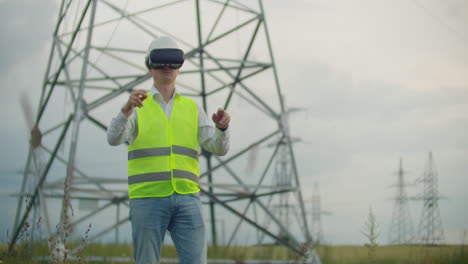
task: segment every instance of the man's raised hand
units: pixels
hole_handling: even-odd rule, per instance
[[[229,127],[230,119],[231,119],[230,116],[224,109],[220,108],[219,108],[216,113],[213,113],[212,118],[212,119],[215,124],[217,128],[224,130],[228,128]]]
[[[147,91],[143,90],[136,90],[131,93],[127,102],[121,109],[124,114],[128,117],[132,112],[134,107],[144,107],[143,102],[147,97]]]

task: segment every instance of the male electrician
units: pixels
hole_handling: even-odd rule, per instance
[[[166,231],[169,231],[178,253],[181,264],[205,264],[207,254],[204,222],[198,184],[200,174],[198,160],[200,145],[206,150],[216,155],[225,155],[229,148],[229,131],[230,115],[221,108],[211,116],[216,129],[209,120],[204,110],[191,99],[181,96],[175,86],[176,78],[184,61],[184,53],[173,40],[167,37],[161,37],[150,43],[145,60],[145,64],[153,78],[153,86],[150,91],[138,90],[133,91],[117,116],[112,120],[107,133],[109,144],[115,146],[128,141],[128,191],[130,202],[130,215],[135,259],[137,264],[158,264],[160,260],[160,251]]]

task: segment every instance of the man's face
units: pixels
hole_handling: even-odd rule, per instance
[[[161,69],[151,69],[150,71],[154,79],[163,84],[169,84],[175,82],[175,80],[179,72],[179,69],[173,69],[169,67],[165,67]]]

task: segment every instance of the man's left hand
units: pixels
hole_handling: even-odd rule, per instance
[[[219,108],[216,113],[213,113],[212,118],[213,122],[215,123],[216,127],[222,130],[228,129],[230,121],[230,116],[224,109],[220,108]]]

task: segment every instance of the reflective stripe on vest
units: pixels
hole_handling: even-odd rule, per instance
[[[137,109],[138,121],[138,135],[134,142],[128,147],[128,170],[129,198],[169,196],[175,191],[181,194],[199,192],[198,184],[200,175],[198,161],[199,152],[198,137],[198,108],[193,100],[176,94],[172,111],[170,122],[157,102],[156,103],[149,92],[145,102],[145,106]]]
[[[157,172],[153,173],[149,173],[136,175],[129,177],[128,182],[129,185],[133,184],[146,182],[165,181],[171,180],[171,173],[169,172]],[[199,182],[199,180],[198,176],[192,173],[186,171],[178,170],[174,170],[172,175],[176,178],[183,178],[188,179],[192,181]]]
[[[130,160],[140,158],[156,156],[165,156],[170,155],[171,151],[170,147],[161,147],[159,148],[137,149],[138,150],[129,151],[128,154],[128,160]],[[176,154],[185,155],[193,158],[197,160],[198,160],[198,152],[192,149],[181,146],[174,145],[172,148],[173,153]]]

